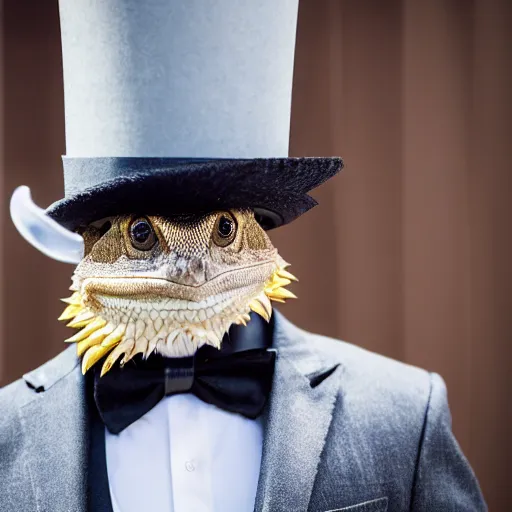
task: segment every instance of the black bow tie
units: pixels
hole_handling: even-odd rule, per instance
[[[94,397],[100,416],[110,432],[116,435],[150,410],[166,395],[188,392],[194,393],[199,399],[228,411],[238,413],[253,420],[261,414],[271,388],[276,356],[275,351],[269,349],[273,329],[254,313],[247,327],[233,326],[225,337],[220,351],[211,347],[202,347],[194,357],[182,358],[169,358],[153,355],[146,360],[137,356],[121,367],[117,364],[101,378],[100,375],[101,363],[94,366]]]

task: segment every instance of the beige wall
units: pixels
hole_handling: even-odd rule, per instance
[[[301,300],[282,308],[285,314],[305,328],[341,338],[401,360],[439,372],[447,381],[456,435],[482,483],[491,510],[501,510],[508,478],[509,434],[512,425],[508,371],[511,365],[512,243],[510,233],[512,176],[509,162],[512,110],[511,34],[512,3],[507,0],[301,0],[292,117],[291,155],[343,155],[347,170],[314,192],[321,205],[291,225],[271,235],[301,280],[295,288]],[[7,200],[15,185],[29,184],[38,203],[45,206],[62,195],[60,154],[64,153],[61,63],[56,1],[6,0],[4,6],[3,172],[0,255],[2,265],[0,381],[6,383],[60,351],[66,330],[55,321],[62,307],[57,299],[66,294],[72,268],[45,258],[22,241],[8,220]]]

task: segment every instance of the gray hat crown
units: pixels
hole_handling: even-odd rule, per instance
[[[60,0],[66,119],[66,149],[68,157],[155,157],[230,158],[280,157],[288,156],[288,147],[293,67],[298,0]]]

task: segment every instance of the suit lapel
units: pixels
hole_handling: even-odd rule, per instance
[[[72,347],[42,368],[24,376],[26,382],[40,392],[34,392],[32,400],[20,407],[20,418],[27,444],[27,450],[25,456],[38,511],[67,512],[71,510],[75,512],[86,512],[88,425],[85,390],[85,380],[82,376]]]
[[[256,512],[265,512],[286,510],[307,511],[320,458],[332,417],[332,413],[339,384],[337,366],[331,362],[323,361],[319,355],[309,347],[310,339],[306,339],[307,334],[299,330],[276,312],[274,335],[274,346],[278,352],[272,392],[267,412],[261,469],[255,508]]]

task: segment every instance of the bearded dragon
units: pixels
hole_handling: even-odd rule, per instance
[[[285,287],[297,279],[285,269],[288,265],[275,249],[266,233],[256,220],[253,211],[240,209],[206,214],[170,217],[126,215],[117,216],[90,225],[81,232],[84,242],[84,256],[72,275],[71,297],[62,300],[68,305],[58,319],[79,330],[65,341],[76,344],[78,355],[82,357],[82,370],[84,374],[106,355],[101,371],[102,376],[120,359],[121,366],[138,354],[146,358],[154,352],[170,358],[192,356],[202,345],[209,345],[220,348],[223,337],[233,324],[246,324],[250,319],[251,310],[269,321],[272,313],[271,301],[283,302],[296,296]]]

